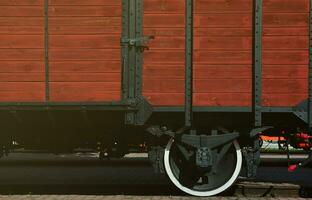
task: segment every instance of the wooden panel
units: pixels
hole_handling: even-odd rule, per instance
[[[37,102],[42,101],[44,100],[45,86],[44,82],[0,82],[0,101],[3,102],[10,102],[10,101],[14,102],[18,101],[23,102]]]
[[[194,92],[197,93],[197,92],[202,93],[226,93],[230,92],[237,93],[243,93],[250,92],[251,90],[251,80],[249,79],[207,79],[205,80],[195,80],[194,83]],[[177,80],[172,79],[164,81],[149,79],[147,82],[145,79],[145,91],[150,93],[152,92],[156,92],[160,91],[163,93],[169,93],[174,92],[172,93],[184,92],[184,80],[179,79]]]
[[[121,5],[121,1],[119,0],[113,0],[115,1],[109,0],[49,0],[49,4],[52,5],[69,5],[73,6],[78,5],[88,5],[99,6],[97,5],[106,6],[114,6]]]
[[[98,73],[100,72],[92,73],[85,73],[87,72],[81,73],[76,73],[78,72],[72,73],[74,72],[66,73],[63,72],[59,73],[51,73],[50,76],[50,81],[55,82],[80,82],[78,81],[86,82],[119,82],[121,78],[119,73]],[[0,75],[0,79],[1,81],[1,77]]]
[[[194,104],[200,106],[251,106],[252,36],[252,1],[246,0],[195,0],[194,36]],[[263,104],[271,106],[293,106],[306,98],[307,85],[308,43],[308,22],[309,0],[268,0],[263,2],[264,15],[263,40],[263,91]],[[150,44],[151,51],[145,53],[144,78],[144,95],[155,105],[183,105],[184,100],[184,2],[177,0],[165,1],[159,0],[144,0],[145,8],[144,28],[145,34],[157,36]],[[284,99],[278,100],[279,95]]]
[[[42,28],[44,24],[44,20],[43,17],[0,17],[0,26],[42,26]]]
[[[252,2],[249,0],[198,0],[196,1],[195,2],[195,12],[198,13],[205,13],[203,14],[210,13],[220,13],[235,12],[240,13],[247,12],[251,12],[252,8]]]
[[[107,101],[120,100],[121,88],[121,67],[120,48],[121,26],[121,1],[95,0],[82,1],[78,0],[50,0],[50,22],[49,20],[50,39],[49,43],[50,49],[50,82],[51,101],[61,102],[64,101],[76,102],[89,101]]]
[[[6,5],[23,6],[27,5],[25,6],[32,5],[43,5],[43,1],[41,0],[1,0],[0,3],[1,6]]]
[[[72,25],[78,26],[82,25],[91,26],[106,26],[108,29],[108,26],[120,26],[121,24],[121,17],[50,17],[49,20],[49,25],[52,26],[74,26]],[[0,19],[0,25],[1,23],[1,17]]]
[[[108,28],[105,26],[60,26],[55,25],[49,27],[49,33],[52,35],[66,35],[64,34],[71,35],[97,35],[116,34],[121,34],[121,30],[120,26],[111,26]],[[0,29],[1,31],[1,27]]]
[[[307,0],[267,0],[263,1],[263,11],[266,12],[295,12],[300,13],[305,12],[309,12],[309,1]]]
[[[108,48],[111,49],[120,49],[120,35],[116,34],[117,35],[65,35],[54,35],[50,36],[50,48],[77,48],[81,49],[85,48],[98,49]]]
[[[0,82],[43,82],[45,81],[45,77],[43,72],[37,73],[39,72],[25,73],[19,73],[15,72],[13,73],[0,73]]]
[[[115,61],[119,61],[120,59],[120,50],[116,49],[111,50],[109,49],[51,49],[50,51],[50,55],[51,61],[72,60],[100,60]]]
[[[11,49],[24,48],[29,49],[40,48],[44,48],[44,36],[42,35],[0,35],[0,49],[3,48]]]
[[[116,73],[121,72],[120,61],[51,61],[50,64],[51,72],[78,72],[82,73],[89,72],[99,72]]]
[[[263,94],[262,103],[263,106],[268,106],[272,107],[277,106],[294,106],[298,104],[298,102],[301,102],[308,97],[307,94]]]
[[[43,87],[38,90],[37,88],[33,87],[30,89],[19,91],[1,91],[0,89],[0,102],[41,102],[45,101],[45,88]],[[42,83],[42,86],[44,86],[44,83]]]
[[[263,69],[263,77],[273,78],[275,79],[263,79],[263,98],[262,102],[264,106],[295,106],[307,98],[308,84],[308,42],[309,0],[269,0],[264,2],[264,44],[263,60],[264,64]],[[275,49],[279,51],[273,51],[272,49]]]
[[[50,6],[49,9],[49,15],[54,17],[59,16],[79,16],[77,17],[86,16],[91,16],[110,17],[117,17],[121,16],[121,10],[119,6],[120,5],[116,6]]]
[[[1,6],[1,11],[0,16],[3,17],[14,17],[21,16],[19,17],[26,16],[43,16],[44,14],[44,10],[43,6]]]
[[[233,93],[194,93],[194,95],[193,100],[195,105],[200,106],[235,106],[239,105],[246,106],[251,106],[250,101],[251,103],[251,97],[250,93],[239,93],[241,94]],[[168,98],[168,93],[144,93],[144,95],[152,104],[160,106],[183,106],[184,104],[184,94],[182,93],[170,93],[170,97],[172,97],[173,98]]]
[[[158,0],[144,0],[144,31],[146,35],[153,35],[157,38],[149,43],[150,50],[145,52],[144,56],[143,87],[143,94],[147,100],[154,105],[159,106],[165,106],[170,105],[175,106],[184,104],[184,78],[184,37],[185,33],[184,28],[184,2],[177,0],[166,1]]]
[[[19,61],[6,61],[0,60],[0,73],[12,73],[16,72],[17,73],[24,73],[39,72],[43,72],[45,71],[44,66],[44,62],[42,61],[25,61],[27,60]]]
[[[68,101],[73,102],[82,101],[80,102],[89,101],[111,101],[120,99],[120,82],[115,83],[113,82],[99,82],[95,83],[87,82],[75,82],[71,83],[57,82],[52,82],[50,90],[51,90],[51,101],[61,102]]]
[[[36,61],[40,60],[44,60],[44,51],[41,49],[0,49],[0,60],[4,60],[2,61],[9,60],[32,60]]]
[[[44,33],[44,28],[41,26],[0,26],[0,35],[9,35],[13,33],[15,34],[13,35],[43,35]]]

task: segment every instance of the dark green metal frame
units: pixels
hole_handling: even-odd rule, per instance
[[[45,21],[44,25],[45,43],[45,80],[45,98],[46,102],[49,102],[50,98],[49,78],[49,0],[45,0],[44,3],[44,21]]]
[[[253,44],[253,104],[254,122],[254,126],[257,127],[261,127],[262,123],[262,108],[261,104],[262,98],[261,99],[262,93],[262,0],[254,0],[253,23],[253,39],[254,37]]]
[[[310,0],[309,18],[309,85],[308,83],[309,87],[308,95],[309,93],[308,100],[308,125],[311,131],[312,125],[312,0]]]
[[[185,17],[185,32],[186,30],[185,39],[185,127],[192,127],[193,115],[193,63],[193,0],[186,0],[185,3],[186,12]]]
[[[125,123],[129,125],[143,125],[152,113],[152,108],[148,102],[143,98],[142,93],[142,82],[143,76],[142,72],[143,64],[143,52],[145,48],[145,43],[149,38],[143,36],[143,0],[123,0],[123,31],[121,40],[122,52],[122,67],[123,71],[122,90],[122,102],[128,103],[132,105],[136,105],[138,108],[138,112],[131,111],[126,113],[125,119]]]

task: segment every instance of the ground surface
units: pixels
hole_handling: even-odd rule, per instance
[[[44,154],[34,155],[13,154],[10,157],[0,160],[0,195],[0,199],[28,199],[32,200],[43,199],[51,200],[68,199],[78,200],[91,199],[110,199],[114,200],[127,199],[153,199],[157,200],[182,199],[199,199],[187,196],[172,186],[165,176],[154,174],[152,169],[149,164],[144,155],[132,155],[122,160],[102,161],[98,160],[94,154],[82,154],[66,156],[61,154],[57,156]],[[264,161],[259,171],[259,174],[255,181],[259,184],[263,186],[262,190],[251,189],[252,183],[241,183],[236,184],[236,192],[227,195],[236,195],[232,199],[256,199],[264,195],[261,199],[265,199],[269,197],[277,197],[284,198],[297,197],[300,186],[312,186],[312,169],[308,168],[304,169],[300,169],[294,173],[288,173],[285,161],[282,157],[270,156],[263,158]],[[280,187],[282,185],[286,185],[286,189],[282,193],[276,192],[276,186]],[[229,197],[218,197],[212,199],[223,199]],[[12,195],[21,195],[19,196],[10,196]]]

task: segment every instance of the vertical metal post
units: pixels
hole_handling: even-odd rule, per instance
[[[135,98],[135,88],[136,60],[136,47],[134,46],[130,46],[129,49],[129,56],[128,54],[129,62],[129,70],[128,77],[129,81],[128,83],[129,91],[128,98],[131,99]],[[129,38],[135,38],[136,36],[136,0],[129,0]]]
[[[45,79],[45,99],[47,103],[50,99],[49,77],[49,0],[45,0],[44,3],[44,24],[45,42]]]
[[[254,14],[253,23],[253,29],[254,29],[253,33],[254,37],[253,44],[253,104],[254,122],[254,126],[259,128],[262,124],[262,70],[262,0],[254,0],[254,9],[253,16]]]
[[[309,13],[309,79],[308,104],[308,123],[310,130],[312,127],[312,0],[310,0]]]
[[[186,6],[185,21],[186,24],[185,29],[185,125],[186,127],[190,127],[192,126],[193,116],[193,0],[185,0],[186,3],[185,8]]]
[[[122,41],[121,42],[121,55],[122,61],[121,59],[122,69],[122,93],[121,91],[123,101],[127,99],[128,97],[128,58],[129,60],[128,55],[129,48],[128,44],[127,44]],[[122,40],[125,38],[129,38],[129,30],[128,32],[129,24],[129,0],[122,0]]]
[[[123,0],[123,30],[122,41],[123,49],[122,53],[123,63],[123,100],[134,105],[137,104],[142,95],[142,79],[143,57],[143,50],[140,45],[144,44],[143,33],[143,0]],[[135,124],[139,122],[142,116],[135,112],[126,113],[126,124]]]
[[[126,55],[124,58],[125,60],[123,61],[126,66],[124,68],[124,83],[126,93],[123,100],[132,101],[135,99],[136,92],[135,88],[136,60],[136,49],[134,45],[130,46],[130,44],[129,43],[125,43],[126,47]],[[127,2],[125,2],[125,6],[127,6],[127,21],[126,25],[127,33],[127,38],[125,39],[135,38],[136,34],[136,0],[127,0]],[[128,124],[134,124],[135,122],[135,113],[131,112],[125,114],[125,123]]]
[[[143,49],[137,48],[136,51],[136,67],[135,71],[136,71],[135,75],[135,79],[136,97],[140,96],[142,95],[142,91],[143,67]],[[143,38],[143,0],[136,0],[136,38]]]

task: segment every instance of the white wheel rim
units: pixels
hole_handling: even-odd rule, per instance
[[[175,184],[174,185],[184,192],[191,195],[195,196],[204,197],[213,196],[221,193],[225,191],[231,186],[233,185],[240,173],[242,166],[242,153],[239,144],[236,140],[233,142],[236,152],[236,164],[235,169],[231,177],[225,184],[220,187],[210,191],[199,191],[193,190],[182,185],[177,179],[174,175],[172,170],[170,166],[170,160],[169,153],[170,155],[170,150],[175,139],[171,139],[168,143],[165,150],[164,157],[164,163],[166,172],[171,181]]]

